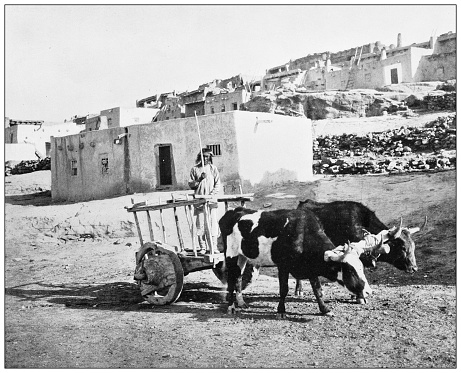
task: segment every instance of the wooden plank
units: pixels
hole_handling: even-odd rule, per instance
[[[135,212],[144,211],[150,211],[161,210],[170,208],[186,206],[191,205],[198,205],[202,204],[206,202],[206,199],[202,198],[198,199],[197,199],[186,201],[187,200],[181,201],[177,201],[173,203],[169,203],[153,205],[146,205],[135,207],[124,207],[126,208],[128,212],[132,212],[137,211]]]
[[[140,211],[151,211],[160,210],[177,207],[188,206],[196,206],[204,203],[210,199],[215,199],[219,202],[234,201],[254,201],[254,193],[248,193],[250,194],[230,195],[201,196],[199,198],[195,198],[191,200],[174,200],[174,202],[168,202],[163,204],[149,205],[144,202],[137,203],[130,207],[126,206],[125,205],[125,209],[129,212]]]
[[[177,212],[177,208],[175,207],[173,208],[174,214],[174,215],[177,231],[180,247],[183,251],[184,247],[184,243],[183,239],[182,234],[179,223],[179,218]]]
[[[141,246],[144,244],[143,241],[142,234],[141,232],[139,223],[138,218],[136,212],[133,212],[136,225],[139,238]]]
[[[161,209],[159,210],[160,214],[160,218],[162,230],[163,235],[163,239],[165,243],[167,243],[166,232],[166,231],[163,218],[163,210]]]
[[[192,248],[194,253],[194,256],[197,257],[197,250],[195,244],[195,238],[196,234],[195,229],[196,228],[195,223],[193,217],[192,210],[192,206],[190,205],[186,208],[188,208],[188,213],[192,222],[191,227],[192,244]]]
[[[155,240],[153,230],[151,218],[149,211],[147,211],[146,210],[148,223],[150,236],[151,241],[153,241]]]
[[[205,234],[205,238],[208,246],[212,255],[214,254],[214,249],[211,231],[210,217],[209,212],[209,205],[207,202],[204,207],[204,218]]]

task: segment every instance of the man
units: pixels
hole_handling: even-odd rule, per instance
[[[207,195],[205,196],[215,195],[219,193],[221,187],[219,171],[216,166],[213,165],[213,154],[211,150],[207,148],[203,148],[201,153],[199,152],[196,159],[196,165],[191,169],[190,174],[189,187],[194,190],[196,196]],[[194,214],[196,217],[196,222],[198,238],[201,253],[205,253],[204,206],[194,208]],[[214,247],[217,248],[218,227],[217,214],[217,202],[210,203],[211,227],[211,234]],[[202,155],[203,153],[203,166],[202,163]]]

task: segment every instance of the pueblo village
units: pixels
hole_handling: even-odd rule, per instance
[[[376,40],[364,45],[344,45],[344,51],[320,51],[268,67],[257,76],[238,71],[232,76],[214,77],[190,91],[171,90],[146,97],[133,97],[132,106],[102,107],[95,113],[71,115],[60,123],[25,117],[5,117],[4,364],[6,368],[456,368],[456,32],[450,32],[410,41],[396,31],[394,43],[386,45]],[[198,192],[204,180],[214,180],[217,191]],[[192,180],[192,167],[197,167],[198,180]]]

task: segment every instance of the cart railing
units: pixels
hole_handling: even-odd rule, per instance
[[[132,206],[125,206],[126,211],[133,213],[139,239],[142,247],[144,241],[138,217],[138,213],[145,212],[147,219],[149,231],[149,237],[151,242],[157,241],[154,236],[151,212],[158,211],[159,215],[160,228],[162,233],[163,242],[167,245],[167,238],[166,229],[164,221],[164,210],[173,210],[174,217],[179,244],[179,248],[175,248],[177,253],[187,253],[187,249],[185,246],[182,232],[179,221],[178,208],[184,208],[187,221],[190,230],[193,256],[198,257],[203,254],[199,254],[195,243],[196,237],[196,229],[193,214],[193,208],[204,206],[204,215],[205,241],[209,250],[204,256],[207,262],[215,264],[223,260],[223,255],[219,252],[212,239],[211,230],[211,225],[210,204],[215,202],[224,203],[225,211],[227,211],[229,206],[229,202],[240,202],[241,206],[245,206],[245,202],[253,200],[253,194],[243,194],[204,196],[196,196],[186,193],[182,194],[172,194],[171,200],[154,203],[147,200],[141,202],[135,203],[132,198]]]

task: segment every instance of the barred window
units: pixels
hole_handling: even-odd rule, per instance
[[[221,150],[220,144],[215,144],[211,145],[207,145],[207,149],[208,147],[212,152],[214,156],[220,156],[222,155]]]

